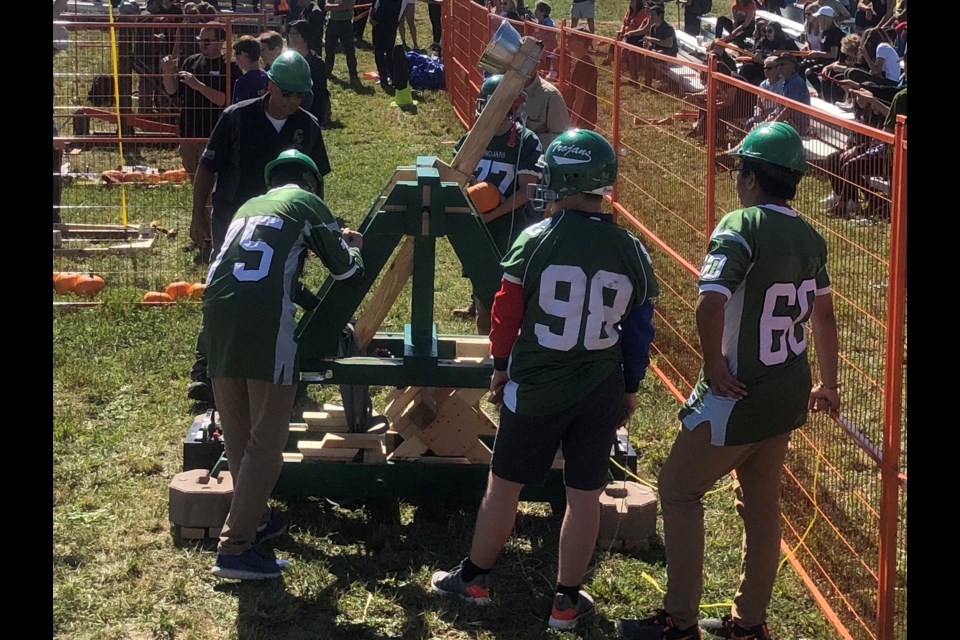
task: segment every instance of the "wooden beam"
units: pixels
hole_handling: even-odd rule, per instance
[[[373,337],[380,328],[384,319],[392,308],[397,298],[411,276],[413,269],[414,241],[412,237],[407,236],[397,253],[393,261],[384,273],[382,279],[369,304],[356,322],[355,333],[358,346],[361,354],[365,353],[368,346]]]

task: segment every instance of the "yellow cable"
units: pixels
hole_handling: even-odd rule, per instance
[[[653,586],[659,593],[663,594],[664,590],[661,587],[658,582],[645,572],[641,573],[641,577],[648,582],[653,585]]]
[[[803,543],[805,539],[811,530],[816,520],[818,511],[817,504],[817,485],[819,473],[820,460],[820,456],[816,455],[816,460],[812,490],[813,510],[813,515],[806,529],[796,545],[789,553],[785,555],[778,566],[777,571],[778,574],[790,557],[794,556],[797,550]]]
[[[628,469],[622,466],[618,463],[611,457],[610,462],[619,469],[629,476],[635,479],[639,483],[655,491],[658,490],[656,486],[644,480]]]
[[[111,48],[111,58],[114,81],[115,110],[117,121],[118,147],[119,151],[121,168],[123,164],[123,140],[120,109],[118,56],[116,34],[112,3],[107,3],[108,13]],[[125,186],[121,182],[121,224],[127,226],[127,210],[125,194]]]

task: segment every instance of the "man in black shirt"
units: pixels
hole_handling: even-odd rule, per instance
[[[224,111],[203,151],[194,185],[193,214],[190,229],[191,239],[200,247],[212,245],[214,253],[219,251],[234,213],[249,199],[267,192],[263,176],[265,166],[285,149],[297,149],[315,161],[321,177],[331,171],[320,126],[315,117],[300,106],[311,86],[310,66],[298,52],[287,50],[272,63],[269,73],[268,94],[232,105]],[[200,351],[198,339],[196,360],[190,374],[192,382],[188,388],[188,397],[196,401],[211,402],[213,397],[207,370],[206,355]],[[206,205],[212,191],[212,217]],[[323,198],[322,179],[316,194]]]
[[[659,53],[672,56],[677,56],[679,48],[674,27],[669,23],[664,20],[664,9],[662,5],[652,5],[649,10],[651,23],[650,33],[644,37],[644,46]]]
[[[229,67],[221,51],[226,37],[224,30],[214,23],[208,23],[201,31],[199,36],[201,52],[187,58],[177,67],[178,58],[167,55],[161,61],[164,91],[180,105],[179,124],[179,134],[181,138],[202,140],[181,140],[179,150],[183,165],[192,181],[197,171],[204,140],[208,138],[227,101],[227,88],[232,80],[242,74],[233,62]]]

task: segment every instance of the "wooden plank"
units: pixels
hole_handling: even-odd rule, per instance
[[[389,394],[387,398],[387,403],[384,414],[392,424],[402,413],[417,396],[420,390],[420,387],[405,387],[401,389],[396,389]]]
[[[355,328],[355,336],[361,354],[365,353],[368,346],[373,337],[380,328],[384,319],[391,309],[400,293],[412,274],[413,266],[414,243],[413,238],[408,236],[404,240],[393,261],[383,274],[380,284],[370,299],[371,301],[357,321]]]
[[[437,416],[437,401],[434,396],[434,388],[422,388],[409,411],[410,420],[420,428],[422,429],[433,423]]]
[[[283,462],[303,462],[304,457],[301,453],[291,452],[283,452]]]
[[[299,441],[298,448],[303,456],[304,461],[309,461],[313,459],[342,460],[353,460],[359,452],[359,448],[333,448],[321,447],[319,442],[313,441]]]
[[[475,406],[490,392],[486,389],[478,389],[458,388],[453,391],[452,396],[457,398],[469,406]]]
[[[384,436],[377,434],[328,434],[324,436],[320,442],[320,447],[334,448],[381,449],[384,445]]]
[[[54,254],[65,257],[100,256],[107,255],[125,255],[150,251],[155,241],[155,238],[150,238],[142,241],[105,247],[68,248],[66,247],[57,248],[53,250]]]
[[[414,459],[418,462],[425,464],[455,464],[466,465],[473,464],[470,460],[465,457],[459,456],[424,456]]]
[[[418,458],[429,449],[419,438],[413,435],[403,441],[390,455],[390,459],[405,459]]]
[[[385,446],[382,445],[376,448],[368,448],[363,450],[363,464],[378,464],[385,463],[387,459],[387,452]]]
[[[305,411],[302,416],[305,423],[312,429],[322,429],[339,432],[341,428],[346,430],[347,426],[345,414],[341,413],[333,413],[326,411],[315,411],[311,412]]]
[[[465,357],[474,358],[486,358],[490,355],[489,351],[490,345],[489,338],[480,336],[474,337],[465,337],[456,337],[456,354],[457,358]]]

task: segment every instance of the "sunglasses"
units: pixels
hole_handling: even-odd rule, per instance
[[[280,93],[283,98],[290,98],[297,97],[302,100],[307,96],[307,92],[300,92],[286,91],[281,89]]]
[[[200,43],[205,45],[220,42],[220,41],[216,39],[202,38],[204,39],[199,39]]]
[[[772,29],[764,29],[763,32],[765,34],[775,34],[775,31]]]

